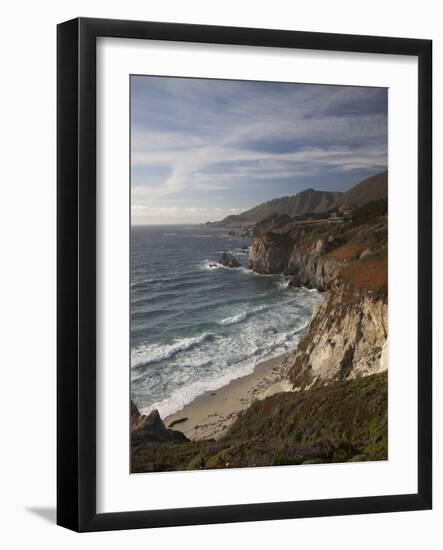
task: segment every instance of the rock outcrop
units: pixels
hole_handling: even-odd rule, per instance
[[[309,288],[315,288],[319,290],[326,290],[331,282],[336,276],[343,266],[343,262],[327,256],[327,254],[332,248],[334,241],[327,238],[321,238],[309,243],[302,243],[293,247],[285,272],[290,278],[289,285],[294,287],[303,286]]]
[[[233,268],[237,268],[241,266],[241,265],[238,261],[232,254],[227,252],[223,252],[220,257],[218,261],[220,264],[226,267]]]
[[[264,274],[269,274],[278,273],[284,271],[287,266],[294,244],[292,238],[287,235],[278,233],[268,232],[255,240],[252,245],[249,255],[249,268],[254,271]]]
[[[131,400],[131,438],[133,444],[140,443],[146,443],[150,442],[163,443],[170,442],[181,443],[189,441],[187,437],[182,432],[166,428],[157,410],[153,410],[149,415],[141,415],[135,404]]]
[[[131,430],[134,423],[135,426],[140,417],[141,419],[141,415],[137,407],[131,399]]]
[[[314,288],[325,292],[324,299],[316,311],[307,332],[301,339],[290,375],[290,380],[294,388],[304,389],[316,383],[347,379],[377,373],[386,368],[387,338],[387,222],[384,209],[377,203],[362,206],[361,213],[356,210],[357,220],[340,226],[334,225],[295,227],[289,223],[281,229],[280,233],[266,232],[254,240],[250,252],[250,268],[263,274],[284,273],[289,277],[288,286]]]
[[[386,259],[375,258],[359,269],[367,271],[367,280],[363,286],[353,284],[339,276],[325,296],[324,300],[318,307],[307,331],[300,341],[294,363],[289,376],[293,387],[297,389],[305,389],[318,382],[348,379],[374,374],[387,369],[387,340],[388,325],[387,318],[387,298],[385,282],[386,278]]]

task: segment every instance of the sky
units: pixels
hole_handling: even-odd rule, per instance
[[[387,168],[387,89],[358,87],[141,76],[131,76],[131,221],[132,225],[155,224],[189,224],[220,220],[231,214],[236,214],[273,198],[293,195],[307,188],[334,191],[345,191],[360,181]]]

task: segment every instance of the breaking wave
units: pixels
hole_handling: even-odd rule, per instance
[[[134,350],[131,359],[132,368],[136,368],[154,363],[160,362],[173,357],[180,352],[186,351],[214,337],[212,336],[214,335],[205,333],[197,337],[191,338],[185,338],[178,340],[171,345],[163,344],[157,344],[142,346]]]

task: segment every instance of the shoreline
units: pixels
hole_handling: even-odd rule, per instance
[[[255,401],[280,392],[291,391],[291,387],[288,379],[288,372],[293,362],[294,350],[292,350],[258,363],[252,373],[233,380],[226,385],[214,391],[209,391],[199,396],[179,411],[162,419],[167,427],[182,432],[190,439],[195,441],[221,438],[233,423],[241,411],[247,408]]]

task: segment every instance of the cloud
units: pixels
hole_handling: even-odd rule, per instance
[[[223,212],[238,207],[239,194],[249,195],[249,208],[257,198],[272,198],[277,189],[285,189],[287,194],[294,194],[306,186],[343,188],[357,182],[359,177],[369,175],[385,168],[387,164],[387,94],[385,89],[231,81],[154,77],[131,77],[131,142],[132,204],[153,209],[169,208],[168,203],[184,197],[197,203],[204,201],[206,212],[215,212],[210,205],[216,194],[224,193]],[[177,219],[206,214],[204,207],[193,213],[176,206],[170,215]]]

